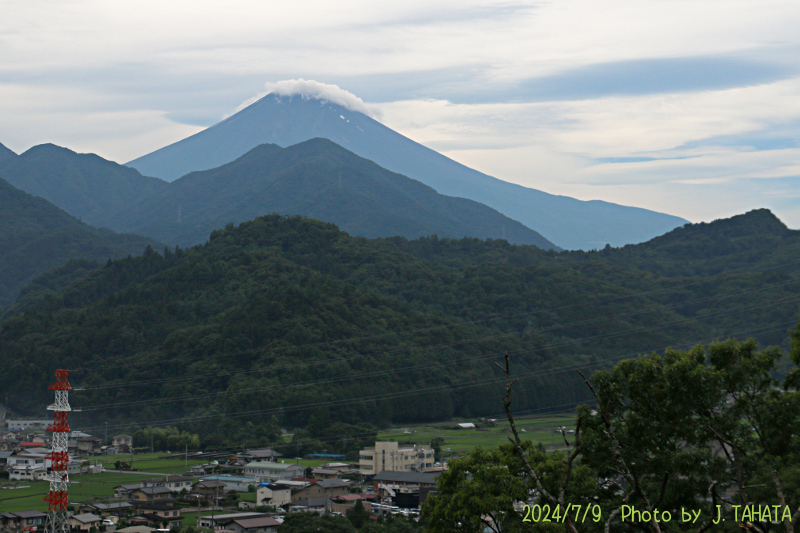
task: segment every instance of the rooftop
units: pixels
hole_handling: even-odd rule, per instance
[[[292,463],[281,463],[261,461],[256,461],[248,464],[246,468],[265,468],[273,470],[304,469],[306,468],[302,466]]]
[[[282,524],[282,523],[269,516],[264,516],[260,517],[248,518],[234,520],[234,522],[244,529],[248,529],[278,526]]]
[[[89,513],[82,513],[84,514],[75,515],[71,517],[76,520],[83,523],[87,523],[100,521],[103,519],[96,515]]]
[[[435,484],[436,480],[440,473],[409,472],[399,471],[385,471],[385,470],[373,477],[373,481],[383,481],[409,483],[414,483]]]

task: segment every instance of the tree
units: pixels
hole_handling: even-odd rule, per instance
[[[356,533],[355,529],[348,519],[342,516],[325,515],[321,516],[315,513],[304,513],[291,513],[286,515],[283,525],[280,526],[280,533],[318,533],[322,531],[329,533]]]
[[[522,514],[514,508],[514,502],[528,502],[530,492],[535,489],[535,482],[527,475],[513,444],[509,443],[490,449],[476,448],[468,456],[450,461],[448,470],[443,472],[437,482],[437,494],[429,496],[422,509],[431,533],[455,532],[460,533],[482,532],[487,526],[496,532],[535,531],[547,531],[549,526],[524,522]],[[520,444],[527,462],[540,472],[544,490],[556,491],[564,476],[566,463],[564,455],[560,453],[549,455],[539,452],[529,440]],[[576,503],[585,501],[588,495],[592,494],[596,484],[588,468],[575,468],[571,473],[571,480],[565,493],[565,497]]]
[[[350,521],[354,528],[359,529],[363,526],[364,523],[370,519],[371,513],[365,509],[362,500],[357,500],[352,509],[348,510],[346,514],[347,519]]]
[[[568,441],[566,431],[561,432],[568,452],[545,455],[529,441],[521,441],[510,409],[513,381],[506,356],[506,393],[504,401],[510,425],[509,444],[490,450],[477,450],[467,458],[453,461],[451,470],[442,474],[437,484],[439,495],[430,497],[424,509],[432,531],[481,532],[484,518],[489,518],[495,531],[515,531],[523,524],[510,503],[534,497],[532,502],[563,510],[567,505],[592,505],[590,518],[602,517],[600,523],[568,517],[560,524],[525,524],[529,530],[679,532],[738,531],[740,526],[761,533],[776,529],[793,533],[800,518],[800,396],[797,390],[797,370],[790,371],[782,384],[774,374],[782,354],[779,348],[759,349],[755,342],[730,340],[682,351],[672,350],[618,363],[612,370],[598,371],[590,380],[580,374],[596,400],[595,410],[583,405],[578,409],[574,441]],[[800,364],[800,324],[793,334],[793,361]],[[772,513],[744,513],[755,507]]]
[[[441,458],[441,448],[444,443],[444,437],[435,437],[431,439],[430,446],[434,451],[435,460],[440,462]]]

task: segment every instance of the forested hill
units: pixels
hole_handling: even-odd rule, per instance
[[[155,240],[133,235],[122,235],[88,226],[45,200],[23,192],[0,178],[0,312],[14,301],[24,286],[37,276],[51,268],[59,267],[72,258],[82,258],[100,261],[142,253],[147,246],[161,246]],[[89,266],[82,263],[82,268]]]
[[[74,385],[87,389],[76,395],[76,423],[88,426],[105,421],[119,425],[186,422],[208,434],[243,420],[266,424],[276,414],[285,425],[305,425],[311,410],[325,405],[338,420],[380,422],[442,419],[455,415],[486,415],[501,412],[502,381],[494,362],[508,349],[515,374],[522,377],[515,400],[516,409],[565,409],[589,397],[573,369],[588,371],[614,361],[671,346],[683,347],[729,335],[782,343],[800,308],[800,283],[788,272],[758,273],[734,268],[709,276],[665,276],[607,259],[611,252],[559,253],[499,241],[471,239],[368,240],[349,236],[332,225],[309,219],[273,215],[214,232],[209,243],[192,249],[114,261],[75,282],[59,295],[46,296],[25,313],[4,322],[0,331],[0,390],[9,390],[15,409],[34,411],[45,404],[48,393],[37,384],[47,381],[57,366],[73,369]],[[774,246],[775,259],[798,242],[792,236]],[[38,295],[31,290],[29,305]]]
[[[108,219],[120,230],[149,235],[163,241],[187,246],[204,242],[210,232],[231,222],[238,223],[269,213],[307,216],[334,223],[351,234],[369,237],[401,235],[410,238],[436,234],[443,237],[503,238],[518,244],[531,244],[548,249],[557,247],[535,231],[478,202],[442,195],[420,182],[389,171],[348,151],[327,139],[313,139],[285,148],[270,144],[258,146],[232,162],[211,170],[191,173],[171,183],[163,190],[138,204],[111,214]]]
[[[94,154],[81,154],[50,144],[36,146],[19,156],[0,162],[0,176],[22,190],[49,200],[69,213],[91,224],[120,232],[140,234],[174,245],[189,246],[205,242],[210,232],[231,223],[238,223],[271,213],[308,216],[335,223],[351,234],[369,237],[401,235],[410,238],[436,234],[443,237],[503,238],[517,244],[532,244],[546,249],[558,247],[535,231],[489,207],[475,201],[443,195],[418,181],[389,171],[325,139],[313,139],[287,148],[271,145],[259,145],[234,161],[214,169],[189,174],[171,183],[141,175],[137,170],[108,161]]]
[[[126,208],[151,195],[168,184],[160,179],[142,176],[137,170],[106,160],[94,154],[78,154],[71,150],[51,144],[43,144],[31,148],[22,154],[5,160],[0,154],[0,177],[18,188],[47,200],[76,217],[90,224],[115,229],[113,223],[109,223],[106,213]]]

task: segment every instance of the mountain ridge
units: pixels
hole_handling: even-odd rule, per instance
[[[390,170],[420,181],[442,194],[471,199],[483,203],[538,232],[559,246],[570,249],[601,249],[606,243],[617,246],[644,241],[689,222],[675,216],[598,200],[583,201],[506,182],[471,169],[405,137],[366,115],[326,101],[311,98],[279,96],[270,94],[210,128],[126,163],[146,174],[171,180],[204,166],[211,168],[235,159],[257,144],[272,143],[285,147],[315,137],[327,138],[349,150]]]
[[[0,162],[0,176],[12,185],[29,193],[39,196],[64,209],[74,216],[96,226],[109,225],[102,214],[111,209],[122,209],[146,197],[168,184],[161,179],[143,176],[136,170],[102,158],[95,154],[83,154],[49,143],[35,146],[15,157]]]
[[[290,215],[299,214],[335,223],[352,234],[367,237],[386,237],[400,234],[409,238],[435,234],[445,237],[505,238],[517,244],[533,244],[546,249],[557,248],[536,232],[484,205],[467,199],[448,197],[417,181],[384,169],[373,162],[358,156],[327,139],[316,138],[284,148],[271,144],[257,146],[238,159],[214,169],[189,173],[134,207],[109,217],[123,222],[117,226],[120,230],[147,234],[159,239],[186,245],[202,242],[210,232],[230,222],[238,223],[272,212]]]
[[[17,154],[5,146],[0,142],[0,162],[17,157]]]

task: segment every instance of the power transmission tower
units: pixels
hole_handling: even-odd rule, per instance
[[[43,478],[50,482],[50,491],[43,501],[48,502],[48,515],[46,527],[46,533],[69,533],[70,529],[67,510],[68,502],[68,488],[70,483],[68,473],[69,456],[68,451],[68,435],[70,431],[68,417],[71,408],[68,401],[68,391],[73,389],[68,381],[69,370],[56,370],[56,382],[47,388],[55,391],[55,402],[46,409],[54,411],[54,423],[46,428],[53,433],[51,451],[46,457],[52,462],[48,474]]]

